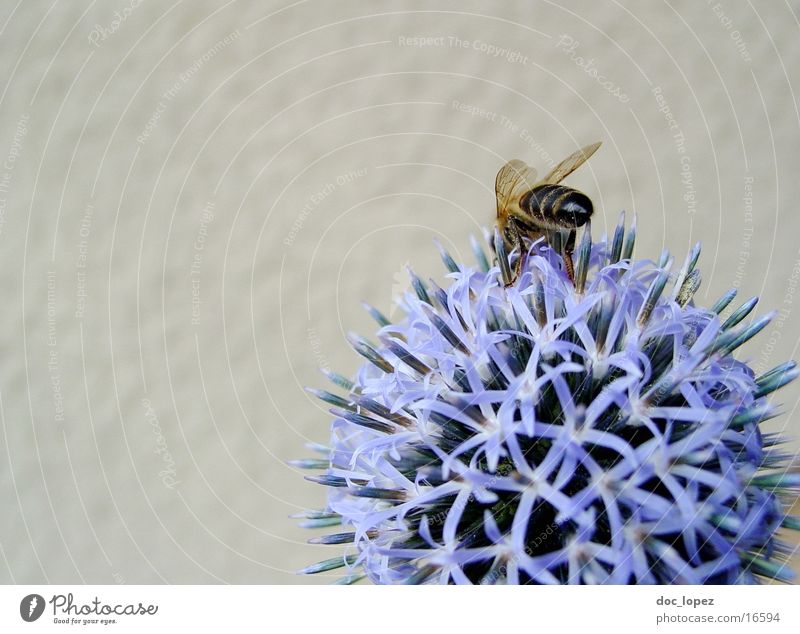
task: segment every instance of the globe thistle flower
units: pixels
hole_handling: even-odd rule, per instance
[[[678,269],[666,251],[656,262],[632,259],[636,224],[625,234],[623,217],[612,238],[593,245],[588,225],[576,254],[574,286],[563,271],[561,257],[541,242],[532,245],[516,282],[509,286],[510,269],[519,253],[507,254],[499,235],[494,235],[495,267],[473,239],[477,267],[458,264],[442,249],[449,284],[444,289],[411,273],[413,289],[399,299],[404,317],[395,324],[368,306],[380,326],[375,343],[353,335],[352,346],[366,360],[353,380],[327,373],[343,394],[309,390],[332,407],[331,446],[314,446],[322,458],[294,462],[324,473],[307,478],[330,488],[326,508],[301,514],[307,527],[336,527],[335,532],[309,541],[324,544],[346,544],[345,552],[300,571],[307,574],[342,569],[342,584],[366,578],[376,583],[569,584],[736,584],[793,578],[787,563],[791,550],[776,537],[779,527],[800,530],[798,519],[785,513],[800,488],[800,477],[780,448],[782,437],[759,430],[759,424],[778,413],[768,396],[799,375],[795,362],[784,363],[760,376],[732,354],[766,326],[772,314],[745,321],[757,303],[754,297],[724,318],[720,316],[736,295],[732,290],[710,308],[697,307],[692,298],[700,283],[698,244]]]

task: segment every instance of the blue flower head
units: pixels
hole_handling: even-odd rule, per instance
[[[510,266],[519,254],[507,254],[500,238],[494,237],[498,265],[490,266],[483,249],[473,240],[478,266],[460,265],[442,250],[448,272],[446,289],[412,275],[413,288],[399,302],[405,316],[395,324],[370,307],[380,326],[375,343],[353,336],[353,348],[366,360],[353,380],[327,373],[343,394],[311,390],[332,407],[331,446],[316,448],[323,457],[294,463],[324,472],[308,479],[330,487],[326,508],[301,514],[307,527],[336,526],[336,533],[310,540],[315,543],[345,544],[345,552],[303,570],[306,574],[343,568],[342,583],[367,578],[376,583],[570,584],[579,583],[648,584],[755,583],[764,577],[790,581],[789,549],[775,536],[780,527],[800,530],[798,519],[785,513],[800,488],[800,477],[780,450],[781,436],[760,432],[759,424],[777,413],[767,396],[799,375],[793,361],[758,376],[732,353],[767,325],[771,314],[745,323],[756,302],[755,298],[722,318],[735,293],[731,291],[710,308],[695,307],[692,298],[700,283],[697,246],[678,269],[666,252],[656,262],[632,259],[635,228],[625,234],[623,218],[611,240],[593,244],[587,227],[576,254],[574,285],[563,272],[561,257],[542,243],[533,244],[518,279],[510,285]]]

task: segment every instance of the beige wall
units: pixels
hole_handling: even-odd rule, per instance
[[[784,308],[786,317],[745,351],[761,369],[798,355],[800,316],[786,293],[800,275],[798,145],[800,141],[798,12],[779,2],[588,3],[431,1],[169,2],[117,0],[51,3],[29,0],[0,7],[2,100],[0,104],[0,159],[14,162],[2,190],[0,352],[1,442],[0,582],[297,582],[291,571],[332,551],[304,544],[308,535],[286,517],[303,506],[320,504],[324,494],[284,462],[305,453],[303,442],[327,440],[327,414],[301,387],[324,384],[317,365],[352,373],[359,360],[345,342],[346,331],[374,329],[359,303],[365,299],[387,312],[407,262],[426,277],[442,271],[431,239],[438,237],[459,257],[470,258],[468,236],[492,221],[494,174],[504,161],[515,156],[541,167],[598,138],[604,147],[570,182],[590,193],[597,205],[596,236],[606,231],[622,209],[639,211],[638,254],[655,257],[666,246],[680,258],[694,241],[703,240],[701,301],[710,302],[731,285],[764,298],[762,310]],[[799,384],[782,392],[786,414],[771,425],[797,436]],[[674,129],[659,108],[670,107]],[[591,70],[613,84],[604,89]]]

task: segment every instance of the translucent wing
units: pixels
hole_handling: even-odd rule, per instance
[[[495,187],[496,193],[498,215],[509,206],[512,202],[516,202],[535,185],[538,172],[519,159],[514,159],[505,164],[497,174]]]
[[[602,142],[597,142],[581,149],[575,152],[561,162],[549,173],[543,178],[542,183],[557,184],[565,178],[586,161],[600,146]]]

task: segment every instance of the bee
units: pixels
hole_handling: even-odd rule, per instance
[[[584,225],[593,213],[593,205],[589,197],[578,190],[558,184],[585,162],[601,146],[600,141],[575,152],[562,161],[542,179],[537,181],[537,171],[518,159],[510,160],[498,173],[496,178],[497,226],[508,250],[519,247],[520,255],[516,262],[512,278],[507,285],[512,285],[521,272],[526,251],[523,238],[534,240],[545,237],[549,245],[562,255],[568,277],[574,284],[574,268],[572,258],[575,243],[576,229]]]

